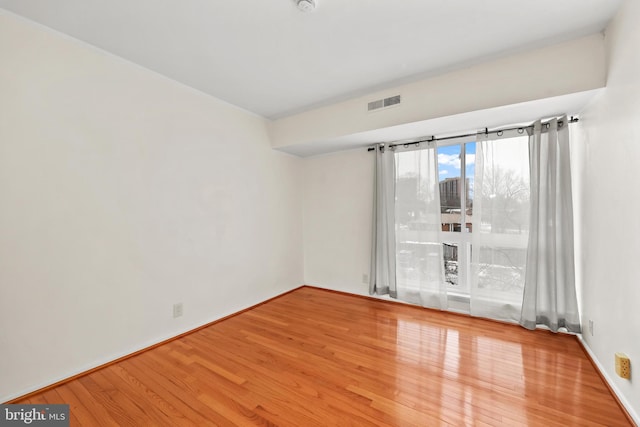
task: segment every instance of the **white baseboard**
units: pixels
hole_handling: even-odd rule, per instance
[[[578,341],[589,355],[599,372],[605,380],[610,388],[614,393],[621,404],[622,404],[629,415],[633,420],[637,426],[640,425],[640,418],[631,406],[629,402],[620,390],[604,368],[585,340],[583,338],[581,334],[577,334]]]

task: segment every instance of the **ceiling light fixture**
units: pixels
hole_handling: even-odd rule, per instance
[[[310,12],[314,10],[316,6],[315,0],[297,0],[297,8],[303,12]]]

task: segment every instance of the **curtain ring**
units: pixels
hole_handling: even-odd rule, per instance
[[[523,128],[518,128],[517,132],[520,134],[523,134],[524,130]]]
[[[407,143],[406,142],[403,146],[404,148],[408,148],[409,144]]]
[[[550,123],[546,123],[545,125],[547,130],[550,129]]]
[[[503,135],[503,131],[501,130],[500,130],[496,133],[498,137],[499,135],[499,137]]]

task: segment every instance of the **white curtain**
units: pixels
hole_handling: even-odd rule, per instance
[[[397,283],[398,299],[427,307],[442,309],[447,309],[447,299],[441,231],[441,221],[438,173],[438,161],[435,143],[424,142],[407,148],[396,146],[396,245]]]
[[[530,236],[527,255],[527,268],[520,325],[532,330],[538,325],[547,325],[553,332],[563,327],[572,332],[580,332],[580,325],[575,284],[573,236],[573,218],[568,124],[567,116],[546,123],[536,122],[529,140],[531,179],[531,199]]]
[[[474,198],[472,224],[470,311],[471,315],[509,321],[518,322],[520,317],[525,275],[526,254],[529,231],[529,183],[528,138],[526,132],[522,131],[502,132],[500,136],[479,134],[476,140],[475,175],[473,192]]]
[[[373,214],[372,246],[369,290],[370,294],[397,296],[396,283],[396,252],[395,223],[395,160],[393,150],[378,144],[375,148]]]

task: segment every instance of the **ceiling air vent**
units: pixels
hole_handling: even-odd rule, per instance
[[[401,103],[401,96],[399,95],[394,96],[374,101],[368,103],[368,111],[373,111],[397,105]]]

